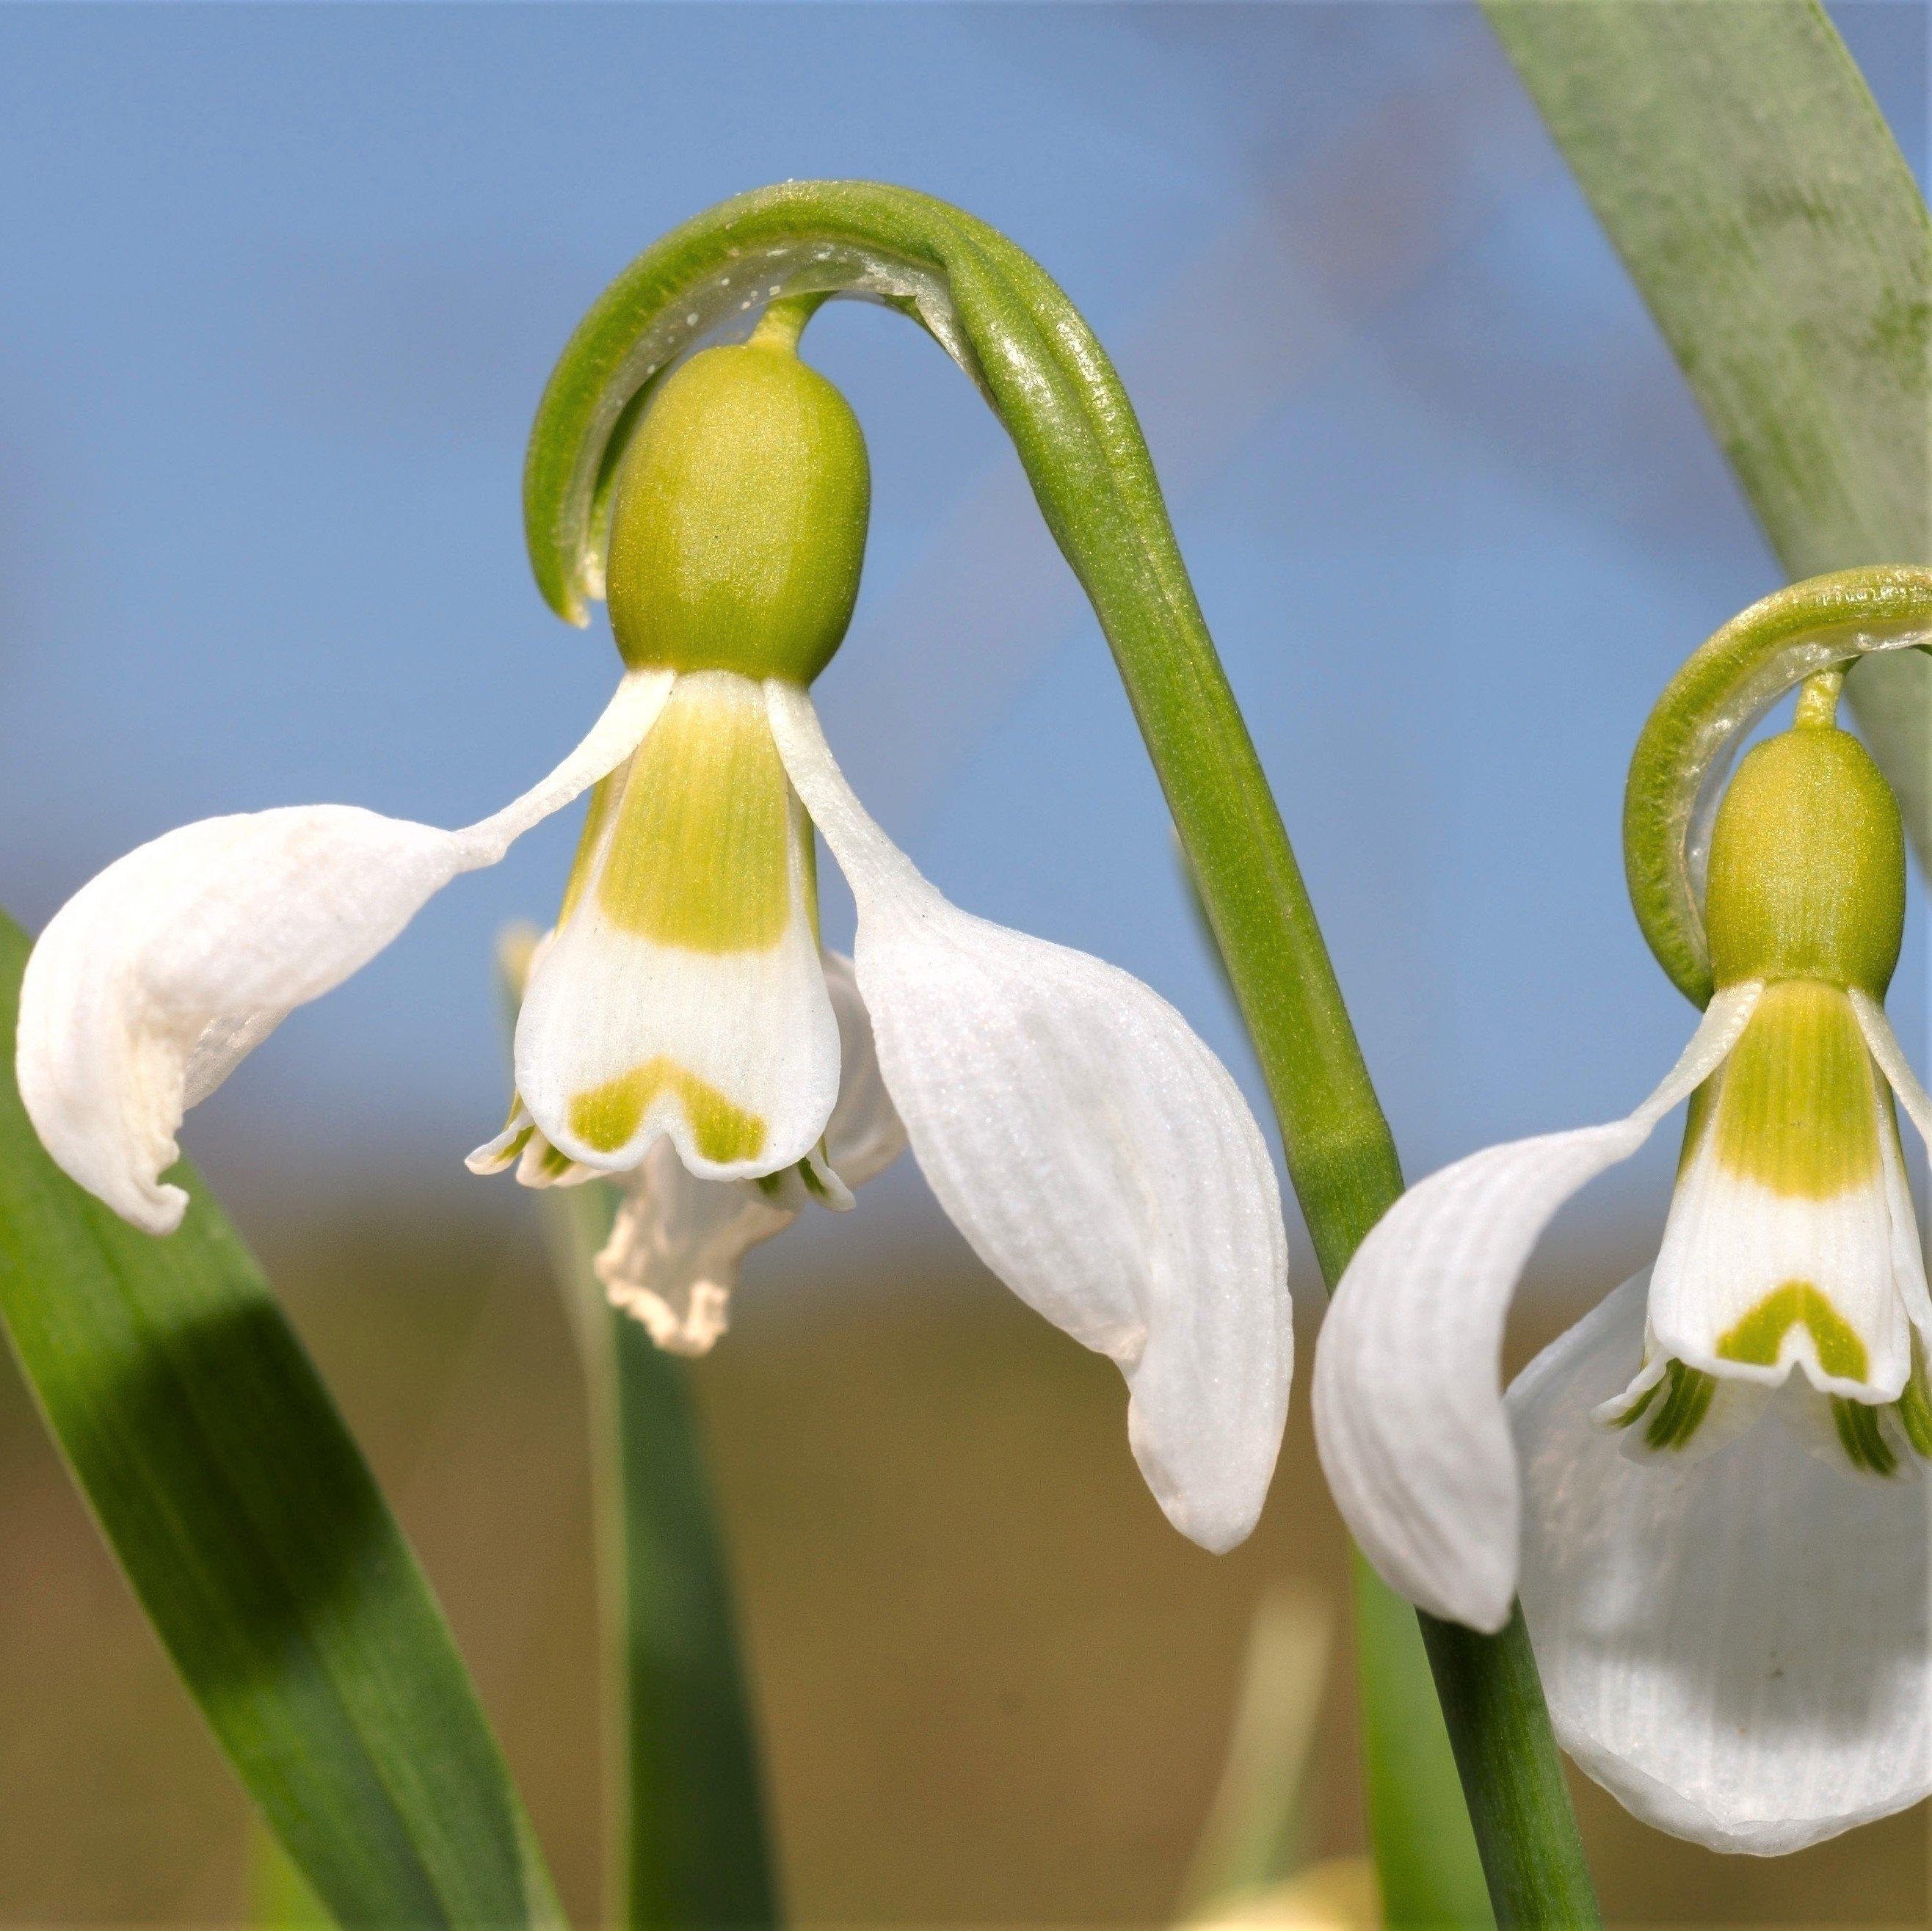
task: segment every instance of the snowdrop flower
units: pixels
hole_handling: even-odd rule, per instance
[[[1751,751],[1724,795],[1709,838],[1702,916],[1714,997],[1678,1063],[1628,1118],[1494,1147],[1461,1160],[1412,1188],[1370,1232],[1340,1283],[1318,1348],[1314,1394],[1318,1444],[1332,1490],[1365,1552],[1389,1582],[1433,1615],[1496,1632],[1519,1588],[1559,1740],[1583,1767],[1647,1822],[1723,1850],[1782,1853],[1906,1806],[1932,1790],[1932,1633],[1924,1459],[1932,1453],[1926,1363],[1932,1312],[1894,1108],[1932,1132],[1932,1106],[1901,1054],[1881,1005],[1901,943],[1905,864],[1898,808],[1875,763],[1833,721],[1840,670],[1806,684],[1795,727]],[[1683,1153],[1657,1261],[1541,1354],[1502,1399],[1496,1378],[1506,1307],[1536,1240],[1561,1206],[1592,1178],[1636,1153],[1673,1106],[1689,1100]]]
[[[865,445],[844,398],[794,354],[796,330],[770,316],[748,344],[702,351],[655,383],[611,495],[606,594],[626,674],[606,716],[552,777],[495,817],[454,834],[331,806],[219,819],[167,835],[111,866],[58,913],[32,955],[23,987],[18,1055],[22,1096],[42,1140],[69,1174],[136,1224],[162,1234],[179,1222],[185,1195],[164,1180],[181,1117],[291,1009],[346,978],[457,873],[494,862],[529,825],[595,787],[555,931],[534,965],[517,1028],[511,1122],[472,1162],[542,1183],[608,1172],[638,1177],[602,1267],[613,1292],[674,1345],[701,1347],[717,1332],[736,1258],[812,1196],[838,1204],[908,1136],[940,1202],[984,1261],[1030,1306],[1118,1365],[1130,1386],[1130,1441],[1158,1501],[1183,1532],[1216,1549],[1246,1536],[1265,1495],[1284,1420],[1291,1359],[1284,1236],[1272,1159],[1232,1080],[1176,1012],[1145,986],[1100,961],[978,920],[948,904],[869,818],[839,772],[806,689],[841,642],[855,600],[869,506]],[[859,913],[854,964],[830,961],[819,943],[814,826],[852,886]]]

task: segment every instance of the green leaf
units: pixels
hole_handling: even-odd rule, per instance
[[[130,1228],[54,1168],[26,1120],[10,1070],[26,934],[0,913],[0,1026],[8,1064],[0,1087],[0,1310],[26,1376],[86,1498],[154,1628],[246,1787],[314,1894],[346,1924],[472,1927],[553,1924],[560,1915],[500,1753],[433,1596],[328,1396],[252,1259],[189,1169],[175,1170],[194,1198],[181,1230],[159,1240]]]
[[[310,1931],[311,1927],[329,1926],[333,1921],[274,1838],[257,1824],[250,1831],[249,1882],[247,1923],[249,1931]]]
[[[546,1192],[560,1280],[577,1316],[592,1389],[592,1454],[598,1495],[598,1552],[606,1655],[614,1891],[620,1924],[630,1927],[761,1927],[780,1921],[778,1882],[766,1828],[762,1774],[737,1634],[736,1614],[684,1363],[658,1349],[640,1323],[609,1306],[590,1262],[610,1231],[616,1193],[607,1183]]]
[[[1180,1893],[1179,1916],[1184,1920],[1219,1916],[1244,1897],[1282,1883],[1308,1861],[1306,1798],[1332,1646],[1332,1619],[1322,1599],[1312,1591],[1278,1585],[1264,1594],[1253,1618],[1228,1752],[1221,1778]],[[1425,1696],[1428,1695],[1426,1665],[1418,1654]]]
[[[1917,184],[1849,53],[1816,0],[1484,0],[1491,21],[1662,329],[1786,572],[1796,579],[1864,565],[1932,563],[1932,226]],[[1847,685],[1860,722],[1899,798],[1922,863],[1932,863],[1932,659],[1910,653],[1869,661]]]
[[[1432,1688],[1428,1660],[1416,1615],[1356,1552],[1353,1552],[1358,1673],[1369,1823],[1386,1924],[1421,1931],[1492,1931],[1496,1920],[1442,1710]]]

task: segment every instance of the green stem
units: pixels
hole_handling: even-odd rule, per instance
[[[1492,1638],[1424,1614],[1418,1615],[1499,1926],[1549,1927],[1560,1931],[1601,1924],[1588,1870],[1578,1852],[1573,1813],[1520,1606],[1502,1632]]]
[[[931,197],[870,182],[801,182],[760,190],[720,205],[662,238],[621,275],[586,316],[552,375],[533,428],[525,474],[526,526],[535,575],[554,608],[578,623],[602,580],[597,501],[641,389],[676,355],[752,301],[823,291],[872,293],[914,314],[979,385],[1011,436],[1048,525],[1094,604],[1148,747],[1273,1098],[1292,1181],[1330,1283],[1402,1186],[1396,1156],[1288,837],[1187,578],[1136,417],[1112,364],[1073,305],[1031,258],[980,221]],[[1499,1920],[1506,1924],[1594,1924],[1588,1879],[1520,1623],[1495,1639],[1465,1635],[1440,1683],[1478,1831],[1523,1831],[1531,1844],[1482,1843]],[[1515,1750],[1496,1748],[1498,1709],[1509,1711]]]
[[[1654,955],[1674,984],[1697,1006],[1708,1003],[1713,985],[1702,911],[1699,852],[1719,784],[1745,733],[1779,698],[1812,676],[1869,661],[1891,662],[1932,646],[1932,569],[1895,565],[1844,571],[1808,579],[1762,599],[1728,622],[1687,660],[1657,701],[1634,748],[1626,783],[1623,834],[1627,880],[1636,917]]]
[[[548,1192],[546,1209],[563,1231],[564,1288],[578,1303],[589,1346],[602,1623],[607,1647],[607,1745],[612,1891],[618,1924],[634,1931],[772,1926],[782,1916],[768,1838],[762,1780],[729,1580],[684,1363],[658,1348],[640,1323],[608,1306],[589,1264],[609,1230],[614,1203],[609,1187],[594,1184]]]

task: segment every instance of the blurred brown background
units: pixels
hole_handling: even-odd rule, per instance
[[[1300,1385],[1280,1475],[1261,1532],[1231,1558],[1210,1558],[1166,1528],[1127,1453],[1118,1376],[1022,1309],[953,1243],[894,1245],[861,1215],[836,1224],[844,1238],[782,1243],[754,1256],[735,1330],[695,1372],[749,1632],[790,1911],[801,1924],[1156,1924],[1168,1916],[1219,1768],[1252,1606],[1270,1581],[1302,1578],[1340,1600],[1342,1533],[1318,1480]],[[600,1862],[597,1725],[584,1416],[576,1359],[531,1225],[402,1231],[323,1218],[283,1233],[266,1258],[432,1574],[503,1738],[575,1921],[591,1922]],[[230,1923],[244,1894],[245,1806],[86,1518],[9,1363],[0,1400],[0,1922],[10,1926]],[[1927,1816],[1918,1811],[1781,1861],[1721,1858],[1644,1830],[1579,1779],[1583,1823],[1610,1917],[1629,1924],[1925,1924]],[[1363,1843],[1345,1656],[1329,1691],[1316,1805],[1322,1855]],[[1564,1296],[1542,1295],[1512,1351],[1552,1333]],[[1304,1301],[1297,1324],[1305,1364],[1316,1311]]]

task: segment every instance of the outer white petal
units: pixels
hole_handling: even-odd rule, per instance
[[[668,1140],[660,1140],[632,1177],[608,1242],[595,1264],[612,1303],[642,1320],[658,1344],[675,1353],[706,1352],[728,1325],[728,1304],[744,1253],[789,1226],[808,1197],[806,1189],[783,1192],[763,1183],[721,1183],[691,1175]],[[905,1146],[905,1135],[880,1078],[871,1030],[849,960],[829,951],[824,956],[826,979],[839,1023],[843,1061],[842,1091],[826,1135],[827,1153],[838,1180],[854,1187],[880,1171]]]
[[[1493,1632],[1507,1620],[1516,1579],[1520,1483],[1502,1400],[1498,1361],[1507,1307],[1536,1241],[1559,1208],[1588,1182],[1640,1149],[1660,1120],[1720,1064],[1741,1033],[1761,988],[1754,983],[1728,990],[1714,998],[1682,1057],[1654,1093],[1626,1120],[1493,1147],[1465,1158],[1409,1189],[1370,1233],[1338,1285],[1317,1345],[1313,1394],[1317,1446],[1333,1495],[1365,1553],[1391,1586],[1435,1615]]]
[[[1932,1295],[1929,1295],[1922,1248],[1898,1136],[1888,1123],[1880,1136],[1888,1194],[1892,1207],[1895,1280],[1900,1297],[1927,1349],[1932,1350]],[[1876,1064],[1926,1144],[1932,1147],[1932,1102],[1905,1057],[1881,1004],[1856,989],[1850,995],[1867,1044]]]
[[[1130,1441],[1149,1485],[1174,1525],[1210,1549],[1229,1548],[1250,1532],[1263,1501],[1280,1444],[1292,1365],[1285,1238],[1273,1165],[1259,1132],[1229,1075],[1171,1007],[1135,979],[1098,960],[971,918],[946,902],[864,814],[837,770],[804,692],[776,682],[766,685],[774,729],[792,781],[851,883],[859,909],[856,974],[874,1026],[884,1078],[935,1195],[982,1260],[1030,1306],[1120,1366],[1130,1386]]]
[[[628,676],[585,742],[549,778],[503,811],[467,829],[452,832],[344,805],[288,808],[205,820],[170,832],[125,856],[84,886],[52,919],[31,954],[22,982],[17,1045],[19,1086],[29,1116],[51,1155],[70,1176],[135,1224],[158,1234],[179,1224],[187,1195],[159,1177],[178,1154],[175,1137],[185,1108],[206,1097],[290,1011],[340,983],[394,938],[429,897],[459,873],[496,862],[516,836],[620,762],[647,727],[669,685],[664,673]]]
[[[1849,995],[1871,1054],[1923,1139],[1932,1147],[1932,1101],[1905,1057],[1882,1005],[1862,991],[1853,988]]]
[[[1647,1276],[1637,1276],[1536,1360],[1512,1387],[1508,1399],[1528,1492],[1521,1594],[1558,1741],[1580,1765],[1646,1822],[1721,1851],[1783,1854],[1904,1807],[1932,1792],[1932,1628],[1928,1628],[1928,1483],[1854,1480],[1810,1456],[1780,1428],[1761,1428],[1706,1461],[1635,1464],[1587,1419],[1590,1408],[1618,1387],[1642,1339]]]
[[[549,1142],[572,1159],[610,1171],[634,1168],[658,1135],[668,1133],[687,1166],[706,1179],[727,1180],[782,1172],[805,1158],[821,1138],[838,1091],[838,1037],[814,930],[809,829],[772,755],[758,685],[730,673],[698,673],[681,677],[659,730],[688,727],[695,742],[714,724],[736,735],[749,722],[762,748],[763,799],[787,814],[779,928],[768,943],[724,949],[680,943],[634,928],[610,905],[608,882],[634,851],[625,839],[670,835],[682,792],[676,784],[650,773],[648,798],[664,805],[627,822],[650,760],[668,740],[654,733],[634,760],[591,859],[588,884],[532,971],[515,1033],[516,1084],[523,1101]],[[734,853],[707,840],[686,872],[695,888],[727,895],[734,889]],[[710,780],[721,796],[738,777],[698,770],[687,792]],[[708,1133],[704,1109],[723,1125]]]

